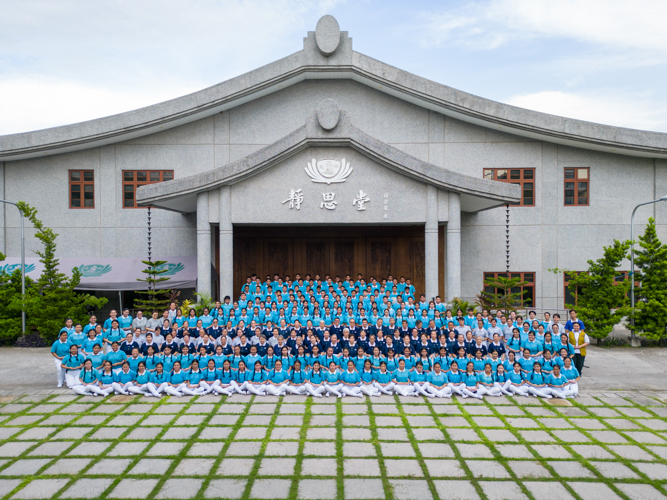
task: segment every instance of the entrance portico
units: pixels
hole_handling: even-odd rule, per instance
[[[198,291],[207,293],[211,292],[210,267],[212,253],[211,224],[219,224],[219,248],[220,296],[237,296],[239,291],[234,286],[234,226],[256,226],[258,235],[266,225],[274,230],[281,225],[306,227],[339,226],[379,226],[416,225],[423,227],[424,292],[429,300],[438,294],[439,269],[445,269],[445,301],[461,295],[461,213],[481,211],[520,200],[520,187],[465,175],[422,161],[368,135],[354,126],[333,100],[326,98],[304,125],[276,142],[235,162],[211,171],[163,183],[143,186],[136,191],[139,204],[185,213],[196,213],[197,227]],[[444,262],[440,259],[439,226],[446,226]]]

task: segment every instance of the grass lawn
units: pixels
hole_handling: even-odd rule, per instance
[[[548,402],[533,398],[437,399],[390,397],[355,399],[235,396],[229,399],[207,396],[198,398],[82,397],[71,395],[32,395],[0,398],[0,498],[131,498],[152,499],[173,498],[406,499],[450,498],[515,499],[667,499],[667,405],[660,399],[629,392],[622,397],[584,397],[574,400]]]

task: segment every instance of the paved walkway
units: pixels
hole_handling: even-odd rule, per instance
[[[248,396],[190,398],[78,397],[54,387],[54,369],[46,350],[0,349],[0,373],[5,391],[0,395],[0,500],[46,498],[156,499],[215,498],[266,499],[450,499],[656,499],[667,499],[667,393],[664,389],[664,357],[659,350],[592,350],[583,397],[573,400],[541,400],[533,398],[435,399],[388,397],[365,399],[308,398],[299,396],[257,398]],[[616,377],[602,360],[605,354],[623,373]],[[637,388],[634,378],[653,384]],[[649,377],[642,374],[652,366],[657,370]]]

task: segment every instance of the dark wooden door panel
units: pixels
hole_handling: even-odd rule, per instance
[[[424,240],[410,239],[408,246],[408,275],[411,279],[412,283],[415,288],[417,294],[424,293],[425,285],[425,247]],[[417,296],[415,300],[419,300]]]
[[[355,268],[355,261],[354,256],[355,248],[355,244],[353,240],[347,241],[339,240],[332,238],[333,254],[333,276],[340,276],[341,279],[345,279],[346,275],[354,276],[358,272]]]
[[[329,241],[326,239],[320,239],[318,240],[307,240],[304,242],[305,258],[305,274],[309,274],[314,277],[318,273],[323,279],[326,274],[330,274],[329,265],[329,259],[328,255],[329,251]]]
[[[394,242],[393,238],[379,239],[375,239],[367,238],[367,251],[368,255],[366,265],[367,275],[364,276],[367,281],[372,276],[379,280],[393,274],[393,264]]]
[[[293,276],[293,263],[292,252],[293,238],[264,238],[265,269],[267,274],[272,275],[277,274],[282,277],[288,276]]]
[[[242,285],[246,282],[246,277],[255,273],[263,279],[262,238],[235,238],[233,251],[234,265],[234,293],[238,294]]]

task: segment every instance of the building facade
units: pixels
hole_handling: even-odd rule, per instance
[[[523,277],[533,306],[545,310],[565,307],[565,278],[549,269],[585,270],[587,259],[600,257],[603,245],[630,237],[630,215],[635,205],[667,195],[667,134],[612,127],[535,112],[483,99],[407,73],[352,50],[352,40],[332,16],[324,16],[304,40],[303,50],[261,68],[193,94],[145,108],[79,124],[0,137],[0,197],[10,201],[24,200],[37,208],[44,223],[60,234],[58,252],[62,258],[137,259],[146,256],[146,205],[152,208],[153,256],[196,256],[198,290],[236,296],[247,275],[318,274],[411,277],[417,290],[431,297],[475,299],[486,276],[506,271],[506,220],[509,213],[510,271]],[[17,210],[0,204],[0,250],[13,258],[20,256],[20,222]],[[656,218],[660,238],[667,239],[667,207],[658,203],[637,211],[638,234],[649,216]],[[39,247],[34,238],[27,238],[29,257]]]

